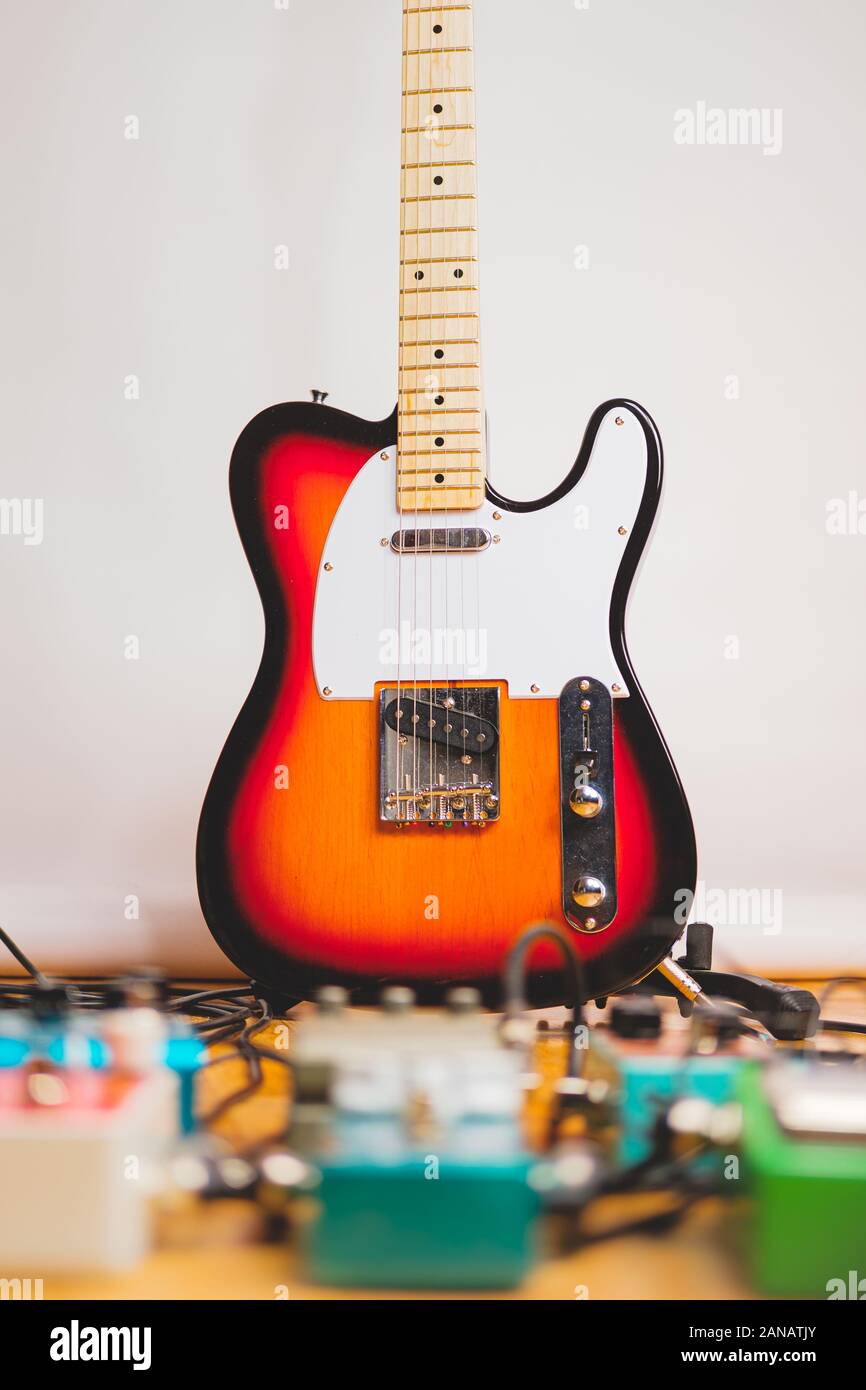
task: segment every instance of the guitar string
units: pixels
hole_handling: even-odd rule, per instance
[[[402,466],[402,448],[405,387],[407,379],[407,348],[401,319],[398,336],[398,437],[395,476],[397,491],[398,543],[397,678],[396,724],[397,728],[397,791],[396,818],[400,820],[402,804],[401,796],[407,790],[404,779],[406,724],[401,677],[403,657],[403,628],[404,544],[405,537]],[[404,11],[402,74],[404,95],[402,104],[403,126],[409,125],[407,118],[410,99],[405,94],[409,89],[408,73],[409,23],[408,14]],[[401,205],[401,250],[405,251],[406,223],[406,172],[404,159],[401,163],[400,191]],[[401,283],[399,299],[401,314],[404,302],[401,266]]]
[[[444,519],[445,529],[444,592],[444,640],[446,644],[445,691],[443,702],[446,747],[446,770],[445,777],[446,789],[452,786],[451,754],[452,711],[449,703],[451,696],[450,644],[451,638],[449,626],[449,584],[453,566],[450,560],[451,515],[447,512]],[[441,398],[447,411],[450,407],[450,401],[445,391],[437,380],[436,400]],[[449,820],[453,820],[453,807],[449,796],[447,803]],[[445,226],[447,221],[444,201],[440,225]],[[450,233],[443,234],[443,250],[449,242]],[[446,142],[442,142],[442,134],[440,130],[440,148],[447,153]],[[447,267],[447,262],[444,258],[440,263],[443,267]],[[459,551],[456,563],[460,564]]]
[[[436,788],[436,773],[433,736],[434,708],[433,680],[435,645],[433,626],[434,580],[433,553],[433,535],[434,513],[433,486],[431,480],[428,484],[429,492],[429,622],[428,640],[430,644],[430,684],[428,714],[429,736],[428,763],[428,775],[431,791]],[[433,253],[432,232],[435,202],[432,198],[426,204],[428,211],[428,248],[429,262],[432,267]],[[428,157],[431,167],[429,174],[431,191],[434,186],[432,182],[432,171],[436,154],[435,140],[428,142]],[[432,271],[428,267],[427,276],[428,296],[428,312],[433,313]],[[429,815],[432,821],[437,802],[435,796],[431,796]],[[432,411],[429,420],[428,448],[434,425]],[[432,449],[429,454],[429,468],[428,477],[432,480],[433,457]],[[432,85],[433,62],[428,58],[430,77],[426,85]],[[421,48],[419,19],[419,40],[417,47]],[[420,169],[417,181],[420,187]]]
[[[481,550],[474,554],[475,590],[475,641],[472,656],[477,668],[472,673],[477,691],[477,722],[476,737],[484,731],[482,722],[484,702],[483,689],[479,682],[483,673],[481,665]],[[476,369],[479,388],[476,399],[476,422],[479,433],[479,447],[478,462],[483,477],[485,439],[483,415],[483,397],[480,372],[481,354],[480,281],[480,262],[476,248],[475,270],[469,274],[476,282],[473,304],[478,317],[476,321]],[[477,173],[477,132],[473,129],[472,146],[473,163],[472,186],[475,199],[473,222],[476,228],[475,237],[476,245],[478,240]],[[483,787],[484,777],[484,741],[476,743],[479,756],[479,782]],[[476,124],[474,93],[473,91],[473,128]],[[474,88],[474,57],[470,85]],[[468,23],[473,23],[471,10]],[[474,45],[474,32],[471,39]]]
[[[466,743],[468,723],[467,696],[468,674],[468,618],[465,603],[466,552],[466,535],[461,515],[461,553],[460,576],[461,598],[461,632],[463,679],[463,705],[461,729],[460,733],[462,750],[460,783],[469,785]],[[463,816],[471,812],[472,802],[464,797]],[[466,224],[471,225],[477,222],[477,213],[471,218],[466,219]],[[455,96],[455,108],[458,100]]]
[[[420,511],[418,507],[418,452],[410,456],[415,472],[411,474],[414,508],[413,583],[411,591],[411,681],[413,685],[413,700],[411,706],[411,780],[413,820],[417,820],[418,804],[418,778],[420,771],[421,745],[418,724],[418,551]],[[411,90],[421,89],[421,58],[418,56],[417,81],[411,85]],[[421,204],[416,197],[416,228],[421,228]],[[407,14],[407,51],[411,46],[411,18]],[[416,170],[414,174],[414,188],[417,193],[420,171]],[[414,331],[418,342],[418,321],[416,317]],[[418,235],[418,246],[422,240]],[[416,362],[418,350],[416,346]]]
[[[413,821],[417,821],[421,749],[421,730],[419,726],[418,699],[418,648],[419,640],[418,617],[418,592],[420,537],[420,519],[418,482],[419,476],[417,471],[421,456],[417,452],[411,455],[413,468],[412,479],[415,533],[413,551],[413,618],[411,635],[413,668],[412,740],[413,758]],[[420,172],[416,170],[414,184],[416,191],[415,211],[416,239],[418,246],[422,246],[421,229],[421,203],[416,199]],[[421,90],[421,57],[417,61],[417,80],[412,83],[411,90]],[[411,47],[411,19],[407,14],[407,52]],[[417,345],[419,324],[416,318],[414,337]],[[418,350],[416,345],[416,362]],[[413,45],[420,48],[420,44]]]
[[[413,705],[412,722],[413,754],[413,822],[418,820],[418,795],[420,790],[421,770],[422,731],[420,726],[418,669],[420,665],[419,646],[420,636],[418,607],[420,538],[419,475],[416,470],[412,475],[413,487],[415,542],[413,548],[414,561],[412,642],[413,646]],[[421,246],[421,225],[420,204],[416,201],[415,223],[419,233],[416,239]],[[420,75],[421,63],[418,59],[418,80],[412,83],[413,90],[421,87]],[[410,41],[406,44],[408,48],[421,46],[411,42],[411,17],[408,21]],[[416,452],[412,457],[413,468],[417,469],[421,459]],[[414,185],[417,192],[419,174],[416,170]],[[418,320],[415,320],[415,341],[418,337]],[[417,362],[417,346],[415,350]]]
[[[453,567],[450,554],[450,515],[447,509],[443,517],[444,531],[444,555],[442,567],[444,591],[443,608],[444,626],[442,635],[443,641],[443,662],[446,694],[443,698],[443,718],[446,728],[445,786],[450,787],[452,781],[450,740],[451,726],[451,714],[447,704],[450,694],[451,683],[450,662],[450,636],[448,620],[448,600],[449,576]],[[449,142],[440,128],[442,124],[437,113],[431,112],[435,132],[432,165],[438,164],[443,169],[447,166],[449,151]],[[439,220],[435,225],[446,226],[450,199],[450,192],[443,173],[442,194],[438,207],[432,198],[429,204],[431,229],[434,224],[433,219],[435,207]],[[441,396],[447,410],[450,403],[438,380],[434,403]],[[433,264],[433,235],[431,230],[429,241],[431,265]],[[432,87],[433,59],[430,60],[430,80],[428,85]],[[441,261],[445,274],[443,278],[447,279],[447,261]],[[431,312],[433,307],[433,289],[431,273]],[[445,471],[446,481],[449,476],[449,467],[446,460]],[[448,800],[449,819],[453,816],[450,800]],[[442,320],[442,336],[444,340],[445,320]],[[444,236],[446,240],[450,239],[450,234],[446,232]],[[459,553],[456,561],[460,564]],[[431,413],[431,424],[434,418]],[[431,189],[436,186],[431,183]]]

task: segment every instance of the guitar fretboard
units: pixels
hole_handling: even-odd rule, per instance
[[[481,392],[477,239],[474,75],[471,3],[433,5],[404,0],[403,37],[403,119],[401,199],[401,269],[399,359],[398,507],[402,511],[460,511],[478,508],[484,499],[483,416]]]

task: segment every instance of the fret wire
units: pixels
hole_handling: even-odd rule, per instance
[[[401,203],[436,202],[470,200],[474,201],[476,195],[474,193],[458,194],[443,193],[441,194],[417,195],[404,195],[401,199]],[[425,233],[428,229],[414,229]]]
[[[429,125],[410,127],[404,127],[401,133],[404,135],[418,133],[428,133],[431,129],[437,132],[445,132],[469,130],[475,130],[475,126],[471,124],[437,124],[433,126]]]
[[[436,56],[447,53],[458,53],[471,54],[473,49],[462,47],[440,47],[442,48],[422,49],[403,49],[403,57],[424,56]]]
[[[451,232],[460,234],[473,233],[477,233],[477,228],[473,227],[464,227],[443,227],[416,229],[412,229],[406,228],[401,230],[401,237],[423,235],[439,234]]]
[[[422,162],[404,163],[403,167],[408,170],[446,169],[460,167],[475,167],[477,161],[471,160],[449,160],[447,161],[428,161]],[[475,196],[473,195],[453,195],[456,196]],[[448,196],[444,194],[432,196]]]
[[[473,93],[475,88],[469,87],[449,87],[443,86],[427,89],[409,89],[404,92],[404,96],[414,96],[427,95],[432,96],[441,94],[458,93]]]
[[[400,293],[405,294],[459,293],[477,293],[477,286],[456,286],[431,286],[427,287],[415,286],[405,286],[401,288]]]

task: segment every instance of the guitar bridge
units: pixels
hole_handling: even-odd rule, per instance
[[[483,827],[499,818],[499,691],[497,687],[440,687],[410,683],[381,691],[379,701],[380,776],[379,781],[379,820],[396,825],[426,824],[447,827],[459,824]]]

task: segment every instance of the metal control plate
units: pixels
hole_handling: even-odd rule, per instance
[[[573,927],[588,934],[599,932],[610,924],[617,912],[616,841],[614,806],[613,726],[612,696],[605,683],[586,675],[572,679],[563,688],[559,701],[561,800],[562,898],[564,915]],[[590,885],[593,879],[604,888],[602,899],[582,906],[575,899],[576,884]]]

